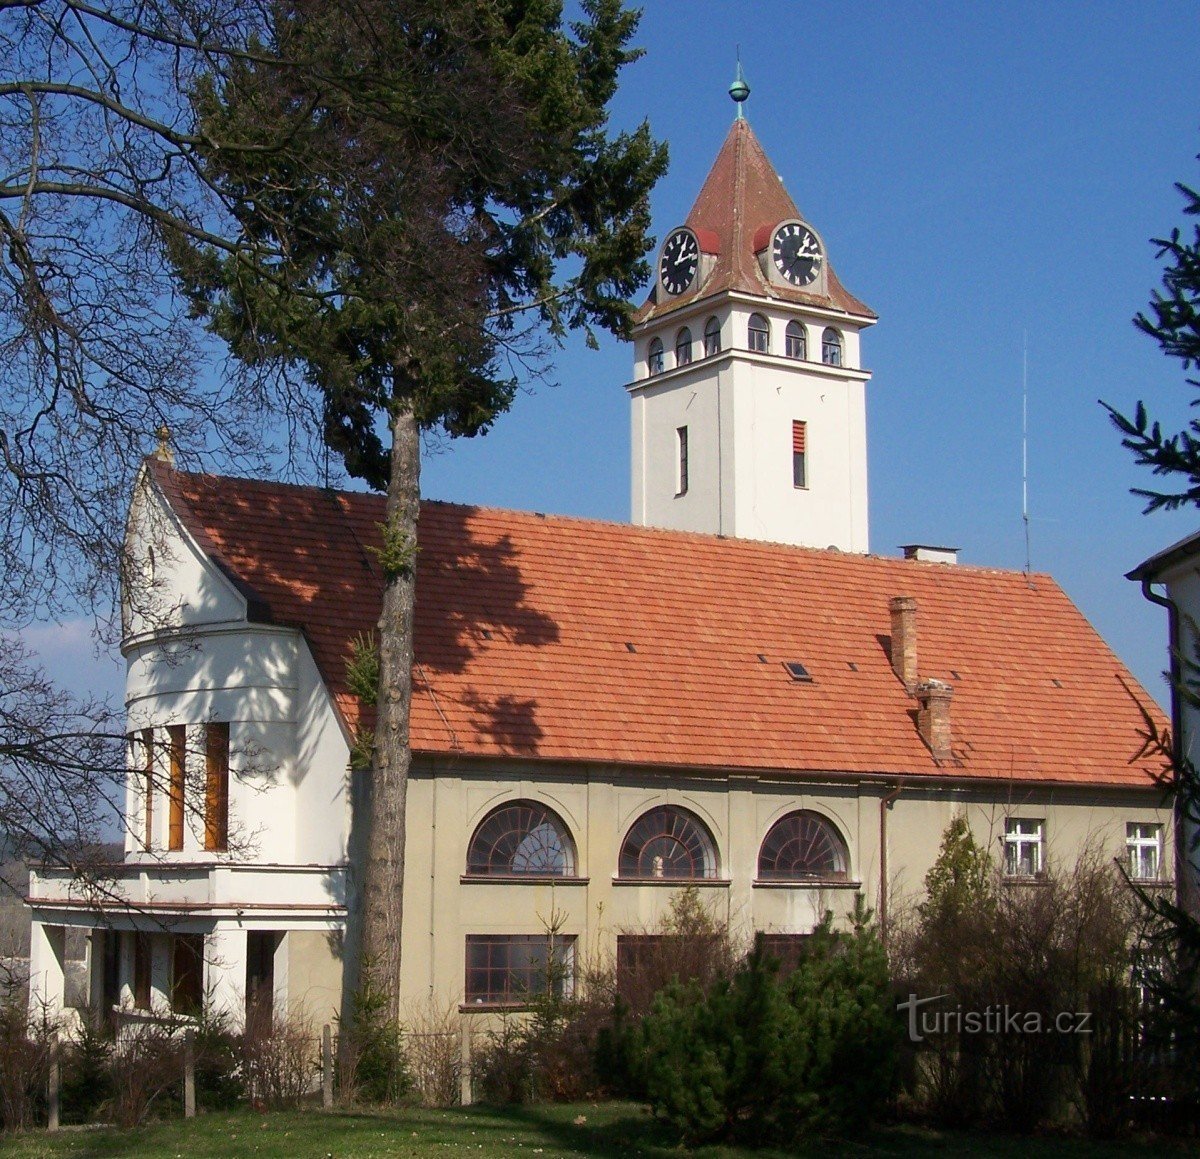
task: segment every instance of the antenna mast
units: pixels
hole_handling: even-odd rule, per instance
[[[1022,515],[1025,544],[1025,571],[1027,578],[1031,572],[1030,522],[1028,503],[1028,351],[1027,330],[1023,334],[1022,411]]]

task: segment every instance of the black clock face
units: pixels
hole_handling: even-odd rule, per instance
[[[663,287],[669,294],[678,295],[685,291],[695,279],[699,264],[699,248],[695,235],[689,230],[680,228],[674,231],[668,238],[663,248],[660,260],[660,280]]]
[[[772,258],[775,266],[783,278],[793,285],[801,287],[811,284],[819,275],[823,256],[819,241],[809,229],[797,222],[790,222],[779,227],[775,232],[772,245]]]

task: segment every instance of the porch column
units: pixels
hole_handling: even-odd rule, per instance
[[[65,931],[62,926],[47,925],[35,920],[31,928],[30,952],[29,1007],[31,1016],[39,1017],[44,1013],[51,1018],[61,1014],[64,1008],[64,990],[65,980],[64,963]]]

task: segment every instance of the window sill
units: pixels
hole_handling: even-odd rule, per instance
[[[705,887],[728,888],[731,884],[730,879],[708,878],[662,877],[637,878],[624,877],[612,877],[613,886],[646,886],[683,888],[694,887]]]
[[[1003,884],[1011,886],[1047,887],[1051,884],[1050,880],[1044,873],[1032,876],[1026,875],[1006,875],[1002,877]]]
[[[752,883],[753,888],[772,889],[787,889],[791,890],[802,889],[824,890],[828,889],[843,890],[859,890],[863,887],[861,881],[842,878],[815,878],[811,879],[792,879],[788,880],[772,879],[755,879]]]
[[[1146,889],[1163,889],[1174,888],[1175,883],[1174,879],[1152,878],[1142,878],[1130,877],[1130,883],[1138,887]]]
[[[532,1004],[527,1001],[518,1001],[506,1002],[494,1001],[465,1001],[459,1004],[458,1010],[460,1014],[480,1013],[505,1014],[524,1013],[532,1009]]]
[[[590,877],[536,874],[523,875],[463,874],[460,878],[460,884],[522,885],[541,886],[549,885],[586,886],[590,882]]]

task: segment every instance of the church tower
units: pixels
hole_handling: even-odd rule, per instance
[[[739,112],[685,223],[667,232],[658,255],[652,294],[634,317],[635,380],[628,386],[632,405],[632,522],[639,524],[857,552],[868,551],[865,386],[871,375],[862,368],[859,335],[877,316],[840,285],[819,232],[798,210],[741,112],[749,91],[740,76],[730,90]]]

